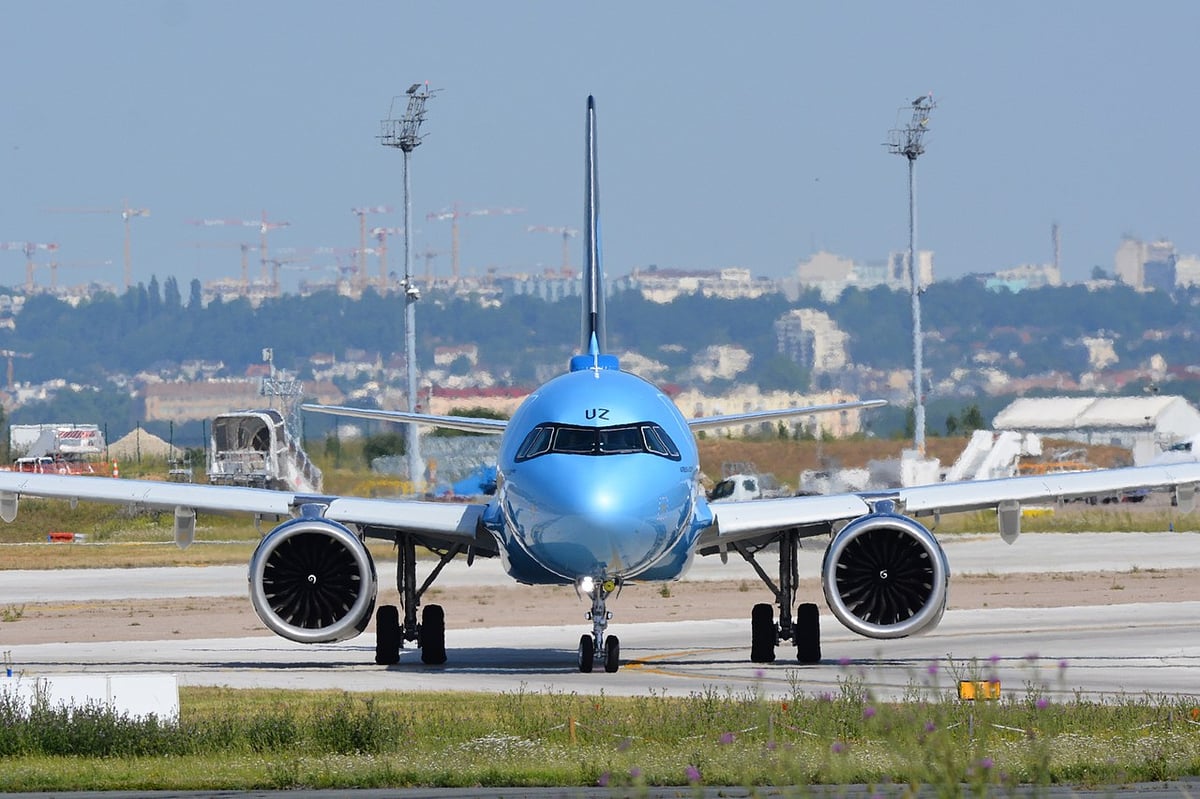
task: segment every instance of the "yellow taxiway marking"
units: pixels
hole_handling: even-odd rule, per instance
[[[743,648],[741,647],[720,647],[669,652],[643,657],[626,663],[624,668],[638,671],[643,673],[654,674],[662,676],[687,677],[695,677],[699,675],[654,666],[652,662],[670,659],[677,659],[718,652],[732,652]]]

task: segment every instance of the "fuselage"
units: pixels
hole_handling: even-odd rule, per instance
[[[498,489],[484,522],[498,538],[507,570],[517,580],[529,583],[573,583],[584,577],[623,580],[673,580],[687,570],[697,534],[711,523],[711,514],[698,484],[699,466],[695,439],[675,404],[651,383],[615,367],[615,359],[608,358],[611,369],[596,365],[578,368],[543,385],[517,409],[502,440],[498,466]]]

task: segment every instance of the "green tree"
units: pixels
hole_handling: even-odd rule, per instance
[[[451,407],[449,415],[476,418],[503,420],[509,418],[499,412],[483,407]],[[481,435],[486,435],[486,433],[475,433],[462,430],[447,428],[435,428],[430,435],[440,437],[451,437]]]
[[[753,372],[751,378],[763,391],[808,391],[810,384],[810,372],[783,354],[776,354],[765,359],[761,367]]]
[[[368,467],[376,458],[390,456],[403,455],[407,452],[405,436],[400,433],[394,432],[388,432],[369,436],[363,443],[363,455]]]
[[[986,429],[987,427],[980,409],[977,404],[972,404],[963,410],[960,419],[962,429],[966,432],[971,432],[982,429]]]

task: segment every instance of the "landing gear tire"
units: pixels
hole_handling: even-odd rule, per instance
[[[379,665],[392,665],[398,663],[400,658],[400,651],[402,644],[398,608],[393,605],[382,605],[377,609],[375,621],[376,631],[376,643],[375,662]]]
[[[605,657],[604,662],[604,668],[607,673],[614,673],[618,671],[620,664],[620,648],[619,639],[615,636],[608,636],[605,641],[604,650]]]
[[[777,632],[775,624],[773,606],[767,603],[759,603],[752,608],[752,640],[750,660],[754,663],[770,663],[775,661],[775,647],[777,640]]]
[[[794,629],[794,638],[797,648],[797,659],[799,663],[812,664],[820,662],[821,654],[819,615],[817,605],[813,603],[801,603],[797,608]]]
[[[438,605],[427,605],[422,610],[422,622],[419,633],[419,641],[423,663],[431,665],[440,665],[446,663],[444,610]]]
[[[589,635],[584,634],[580,639],[578,650],[578,668],[581,673],[591,673],[593,670],[595,654],[595,646],[593,638]]]

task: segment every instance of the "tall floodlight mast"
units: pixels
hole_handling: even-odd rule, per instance
[[[401,118],[396,118],[395,113],[398,97],[393,97],[388,119],[382,120],[380,137],[382,145],[400,149],[403,155],[404,207],[404,278],[402,284],[405,300],[405,343],[409,411],[417,411],[418,399],[416,358],[415,305],[420,298],[419,288],[413,279],[411,257],[412,206],[410,196],[409,159],[412,152],[421,142],[420,126],[425,120],[425,105],[433,93],[426,83],[414,83],[405,93],[407,99],[405,112]],[[424,491],[425,472],[420,452],[418,425],[410,422],[407,426],[407,456],[410,480],[417,494]]]
[[[922,139],[928,127],[929,113],[936,106],[930,93],[911,102],[911,120],[906,127],[893,129],[889,133],[889,152],[903,156],[908,160],[909,192],[909,234],[908,267],[912,303],[914,368],[913,377],[914,412],[914,449],[923,457],[926,451],[925,438],[925,413],[923,383],[923,344],[920,308],[920,271],[917,260],[916,160],[925,151]]]

